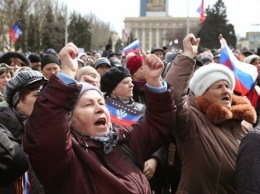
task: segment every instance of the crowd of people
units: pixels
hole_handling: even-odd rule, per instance
[[[251,90],[244,96],[234,91],[236,79],[232,70],[220,63],[220,50],[203,49],[198,51],[200,40],[190,33],[183,40],[183,51],[176,52],[164,47],[153,47],[150,52],[132,52],[126,55],[120,50],[113,53],[109,52],[79,53],[76,45],[68,43],[58,53],[52,49],[48,49],[44,54],[32,53],[27,54],[7,51],[0,58],[0,193],[11,194],[36,194],[59,193],[78,194],[123,193],[168,194],[173,193],[208,194],[215,193],[238,194],[260,193],[259,165],[260,135],[259,127],[260,107],[259,99],[260,93],[260,56],[252,51],[234,50],[233,54],[245,65],[252,65],[256,67],[258,75]]]

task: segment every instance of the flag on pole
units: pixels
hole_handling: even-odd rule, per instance
[[[22,31],[21,31],[19,22],[17,22],[9,31],[10,37],[14,44],[15,44],[17,40],[22,33]]]
[[[201,4],[198,8],[197,11],[200,15],[200,21],[202,24],[205,20],[205,18],[204,13],[205,15],[204,10],[204,0],[202,0]]]
[[[140,50],[140,44],[138,39],[136,40],[129,45],[123,49],[124,54],[126,55],[131,52],[138,52],[139,54]]]
[[[256,67],[250,64],[245,63],[238,60],[233,53],[226,43],[226,41],[221,35],[220,39],[221,47],[220,59],[220,63],[228,67],[233,71],[235,78],[235,88],[234,90],[239,93],[243,96],[247,94],[249,90],[251,90],[254,86],[258,73]]]
[[[122,29],[122,37],[125,37],[127,39],[128,38],[128,34],[126,30],[124,29]]]
[[[108,109],[110,113],[111,119],[112,122],[124,126],[130,126],[136,123],[143,115],[143,113],[130,107],[129,107],[123,103],[117,101],[108,97],[106,99],[106,106]]]

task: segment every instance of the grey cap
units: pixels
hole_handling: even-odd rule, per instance
[[[100,65],[107,65],[111,67],[111,64],[109,60],[105,57],[101,57],[96,60],[94,66],[96,70]]]
[[[19,93],[20,90],[25,87],[43,79],[43,75],[38,71],[31,70],[27,71],[21,71],[15,76],[10,79],[7,83],[4,90],[4,97],[6,102],[12,107],[14,107],[18,102],[20,98]]]

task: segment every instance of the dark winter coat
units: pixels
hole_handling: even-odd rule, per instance
[[[236,180],[237,194],[259,194],[260,192],[260,167],[259,163],[260,159],[260,125],[259,125],[252,131],[251,131],[243,138],[239,147],[237,159],[236,164]]]
[[[162,93],[154,93],[146,89],[147,101],[147,106],[145,118],[132,127],[124,127],[114,124],[114,129],[119,138],[117,144],[110,153],[105,154],[103,148],[103,144],[73,131],[69,130],[68,123],[70,118],[69,113],[73,110],[82,86],[74,84],[66,85],[55,75],[53,75],[37,100],[32,114],[26,123],[26,134],[24,140],[24,148],[27,153],[37,175],[47,190],[57,194],[104,194],[132,194],[151,193],[148,182],[142,171],[144,161],[148,159],[152,153],[158,149],[167,138],[174,126],[175,114],[175,110],[171,95],[172,89]],[[123,142],[136,154],[138,167],[134,162],[120,146]]]
[[[24,125],[23,122],[24,122],[26,118],[20,115],[16,112],[15,114],[15,110],[9,106],[5,106],[7,107],[0,107],[0,123],[3,124],[12,135],[20,144],[21,147],[22,145],[22,139],[25,133]],[[38,180],[30,165],[29,166],[28,175],[28,179],[30,183],[30,190],[29,194],[44,194],[44,190],[42,186]],[[0,193],[9,194],[14,194],[15,192],[15,188],[13,183],[11,183],[11,184],[4,187],[0,188]]]
[[[28,170],[29,165],[29,161],[27,156],[23,150],[21,146],[8,130],[2,125],[0,123],[0,181],[0,187],[6,186],[12,184],[19,177]]]

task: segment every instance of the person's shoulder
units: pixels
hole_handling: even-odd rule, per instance
[[[260,125],[257,126],[252,130],[246,134],[243,138],[241,142],[240,147],[243,147],[250,144],[252,146],[256,148],[254,149],[259,149],[260,147]]]
[[[260,142],[260,125],[257,125],[254,129],[247,133],[244,138],[253,139],[251,138],[258,139],[259,139],[259,144]]]

